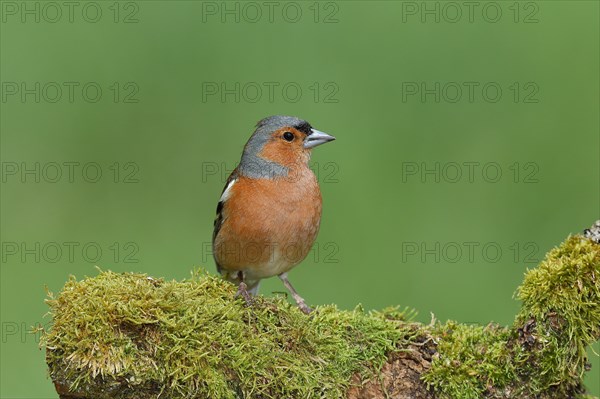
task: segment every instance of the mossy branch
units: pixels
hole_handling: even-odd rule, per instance
[[[466,325],[455,322],[420,324],[411,321],[411,312],[388,309],[380,312],[342,311],[333,306],[321,306],[308,317],[281,298],[257,297],[251,307],[235,297],[236,289],[229,283],[204,273],[197,273],[191,279],[179,282],[156,279],[141,274],[102,272],[97,276],[79,281],[72,277],[59,294],[47,299],[54,324],[42,334],[50,375],[61,398],[321,398],[567,398],[584,397],[583,376],[589,368],[585,349],[600,337],[600,221],[582,235],[571,236],[550,252],[536,269],[528,271],[517,295],[523,305],[512,326],[505,327],[492,324],[486,326]]]

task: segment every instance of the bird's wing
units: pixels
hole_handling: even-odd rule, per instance
[[[231,174],[228,178],[218,203],[216,211],[216,216],[214,222],[214,227],[212,241],[214,246],[215,240],[222,226],[224,219],[222,214],[224,205],[230,195],[232,186],[234,185],[238,176],[236,168]],[[217,269],[220,273],[220,267],[217,262]]]

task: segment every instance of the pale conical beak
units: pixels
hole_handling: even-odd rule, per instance
[[[311,134],[307,136],[303,144],[304,148],[310,149],[322,144],[335,140],[336,138],[323,132],[319,131],[315,129],[311,129]]]

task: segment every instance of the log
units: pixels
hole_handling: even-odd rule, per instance
[[[424,324],[413,322],[414,311],[396,308],[365,312],[360,306],[351,311],[338,310],[334,305],[318,306],[308,317],[281,297],[256,297],[251,304],[237,297],[235,286],[199,270],[185,281],[167,281],[140,274],[104,271],[79,281],[72,276],[60,292],[47,298],[53,324],[47,329],[40,328],[50,376],[61,399],[232,398],[393,398],[397,399],[474,398],[585,398],[583,378],[590,368],[585,349],[600,338],[600,225],[599,221],[583,233],[571,236],[549,252],[537,268],[527,271],[516,296],[523,304],[512,325],[468,325],[452,321]]]

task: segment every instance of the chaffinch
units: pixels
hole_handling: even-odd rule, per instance
[[[312,149],[317,146],[332,141],[334,137],[312,128],[308,122],[291,116],[271,116],[258,122],[254,132],[244,147],[240,163],[228,178],[218,203],[213,235],[213,255],[219,272],[226,279],[238,285],[238,294],[250,301],[250,294],[257,294],[260,280],[277,275],[291,293],[300,309],[306,313],[311,311],[289,282],[287,272],[302,261],[311,249],[319,230],[322,206],[321,192],[316,177],[308,165]]]

